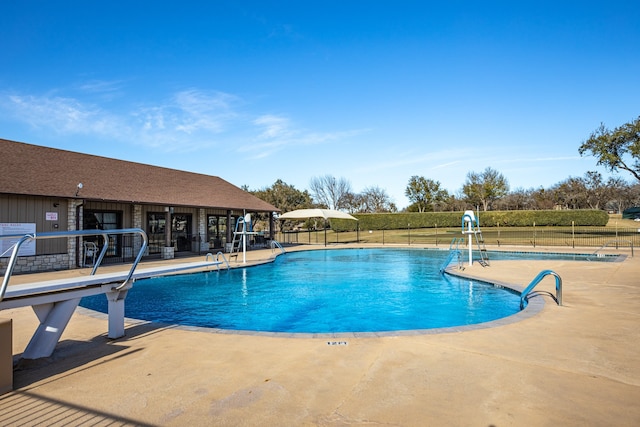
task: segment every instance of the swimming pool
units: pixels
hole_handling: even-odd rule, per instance
[[[129,292],[125,306],[126,317],[165,323],[233,330],[297,333],[377,332],[440,328],[481,323],[503,318],[519,312],[519,293],[486,283],[439,274],[439,269],[448,256],[448,251],[393,249],[332,249],[288,253],[269,264],[218,272],[198,273],[139,280]],[[82,299],[81,306],[106,313],[107,305],[104,295]]]

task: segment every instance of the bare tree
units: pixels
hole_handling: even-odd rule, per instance
[[[362,201],[362,205],[359,212],[374,213],[388,212],[392,211],[392,204],[388,195],[385,190],[376,186],[366,188],[360,195]]]
[[[348,202],[349,196],[352,192],[350,182],[344,178],[337,179],[329,174],[321,177],[315,177],[310,180],[310,189],[315,202],[330,209],[341,210],[348,209],[349,205]]]

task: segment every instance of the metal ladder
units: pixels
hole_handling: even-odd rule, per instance
[[[477,246],[480,254],[480,258],[479,263],[484,267],[489,266],[489,258],[482,233],[479,226],[476,226],[476,232],[474,233]]]
[[[236,222],[229,256],[230,258],[235,257],[237,260],[238,253],[240,252],[242,243],[242,231],[239,231],[240,226],[242,223],[242,229],[243,231],[245,226],[244,221],[244,217],[239,217]]]

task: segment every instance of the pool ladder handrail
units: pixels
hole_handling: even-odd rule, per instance
[[[223,252],[219,251],[218,251],[215,256],[211,253],[207,253],[205,257],[205,261],[208,261],[210,256],[215,262],[220,262],[220,257],[221,255],[222,259],[226,265],[228,271],[229,269],[230,271],[230,265],[226,257]],[[218,271],[220,270],[219,264],[216,264]]]
[[[528,303],[527,297],[533,290],[546,276],[551,275],[555,277],[555,281],[556,293],[555,299],[558,305],[558,306],[562,306],[562,280],[560,276],[555,272],[551,270],[543,270],[537,275],[525,289],[521,294],[520,301],[520,310],[524,309]]]
[[[443,274],[450,263],[457,254],[458,260],[458,268],[461,269],[462,265],[461,251],[459,249],[459,243],[465,240],[462,238],[454,238],[450,244],[450,252],[447,258],[443,264],[440,269],[440,273]]]
[[[464,242],[464,238],[455,238],[451,241],[449,249],[451,250],[456,249],[454,250],[459,250],[459,244]]]
[[[598,253],[598,252],[613,243],[617,244],[616,245],[616,249],[618,249],[618,243],[623,242],[625,242],[629,244],[631,252],[631,257],[635,256],[634,255],[634,248],[632,240],[620,239],[613,239],[606,242],[600,247],[591,254],[588,258],[586,259],[590,261],[590,257],[597,257],[601,256]]]
[[[454,250],[449,253],[449,254],[447,258],[443,264],[440,269],[440,274],[444,274],[446,269],[455,256],[459,257],[458,258],[458,268],[461,268],[461,252],[458,250]]]
[[[276,247],[280,249],[282,254],[285,254],[286,252],[282,245],[277,241],[277,240],[273,239],[270,241],[270,245],[272,252],[274,251]]]

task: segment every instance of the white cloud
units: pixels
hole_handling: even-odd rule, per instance
[[[261,139],[266,139],[287,138],[293,136],[295,132],[290,129],[290,121],[288,118],[274,115],[263,115],[256,118],[252,123],[263,130],[258,137]]]
[[[252,123],[258,132],[254,139],[255,143],[250,142],[238,148],[238,152],[252,152],[251,159],[258,159],[267,157],[287,148],[315,145],[348,139],[348,138],[370,131],[366,129],[331,132],[312,132],[295,126],[291,119],[287,117],[270,114],[266,114],[255,118]]]
[[[15,118],[34,128],[50,130],[60,134],[89,134],[96,133],[101,134],[106,133],[113,136],[113,129],[120,127],[119,118],[103,111],[98,106],[83,104],[76,99],[54,96],[17,95],[13,94],[1,98],[0,105],[12,113]]]
[[[93,80],[85,82],[78,85],[77,89],[84,94],[96,95],[100,100],[109,101],[119,98],[124,95],[123,82],[118,80],[116,81]]]
[[[241,110],[242,100],[236,96],[221,92],[189,89],[172,94],[165,102],[154,105],[140,105],[107,109],[105,104],[92,103],[75,98],[48,94],[42,95],[0,94],[0,108],[10,114],[15,121],[21,122],[39,130],[50,131],[63,135],[84,135],[129,144],[138,144],[169,152],[177,149],[189,151],[224,143],[253,158],[267,157],[287,147],[325,143],[350,137],[367,131],[363,130],[335,132],[312,132],[296,127],[291,119],[283,115],[268,114],[252,115]],[[120,82],[92,81],[78,86],[83,92],[110,93],[120,89]]]

